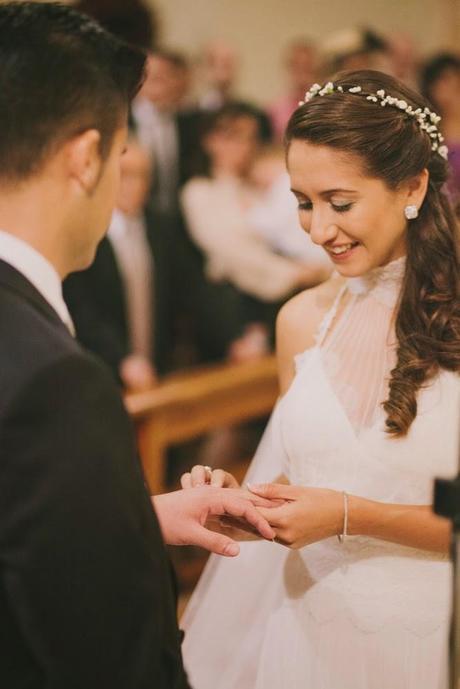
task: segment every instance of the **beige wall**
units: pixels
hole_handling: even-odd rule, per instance
[[[291,39],[303,36],[314,38],[318,43],[332,31],[355,25],[367,25],[381,31],[404,31],[416,40],[423,55],[444,47],[460,50],[460,0],[147,0],[156,10],[161,24],[163,44],[185,51],[191,57],[196,56],[204,43],[213,38],[222,38],[234,44],[243,59],[239,85],[241,94],[254,97],[261,103],[269,102],[281,91],[283,74],[280,64],[283,46]]]
[[[455,38],[460,40],[460,0],[150,0],[157,9],[162,26],[162,35],[165,43],[194,55],[202,44],[213,37],[225,38],[237,47],[243,59],[240,82],[240,92],[254,95],[260,102],[267,102],[275,96],[279,90],[282,77],[279,65],[282,47],[290,39],[303,35],[312,37],[319,41],[331,31],[355,24],[370,25],[382,31],[404,30],[416,38],[423,53],[428,53],[442,46],[452,45]]]

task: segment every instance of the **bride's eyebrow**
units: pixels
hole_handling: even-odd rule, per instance
[[[340,193],[355,195],[359,192],[355,190],[348,189],[338,188],[331,189],[325,190],[319,193],[320,196],[327,197],[331,196],[335,194]],[[295,195],[307,197],[309,195],[304,192],[291,188],[291,192],[295,194]]]
[[[320,195],[325,197],[330,196],[334,194],[340,193],[351,194],[356,194],[358,193],[354,190],[341,188],[333,188],[335,189],[331,189],[320,192]]]

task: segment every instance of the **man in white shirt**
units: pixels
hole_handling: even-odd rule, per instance
[[[177,112],[183,97],[181,71],[183,67],[181,56],[165,51],[148,54],[147,62],[146,79],[139,94],[133,102],[132,116],[136,129],[136,134],[142,146],[151,156],[154,161],[155,173],[153,182],[151,202],[157,211],[166,214],[176,214],[178,205],[177,196],[180,174],[180,147]]]
[[[147,204],[149,220],[154,228],[153,239],[156,263],[156,298],[157,318],[161,320],[161,336],[156,345],[156,357],[161,360],[163,368],[170,370],[178,364],[176,352],[189,347],[194,334],[188,332],[181,344],[177,340],[178,334],[184,332],[184,323],[188,323],[194,306],[189,287],[195,282],[201,270],[201,260],[186,231],[178,197],[179,187],[190,173],[196,158],[200,156],[197,132],[200,118],[196,112],[184,112],[182,109],[188,81],[183,77],[189,67],[181,54],[166,50],[156,50],[148,55],[145,81],[133,103],[131,113],[136,135],[141,145],[153,161],[154,173]]]
[[[127,390],[136,391],[148,389],[156,384],[155,343],[158,337],[155,302],[155,275],[153,249],[144,208],[151,177],[151,163],[149,158],[136,140],[131,136],[121,162],[121,183],[107,236],[99,245],[94,262],[87,270],[72,274],[64,283],[64,296],[75,323],[77,338],[83,345],[103,359],[112,369],[115,376]],[[159,371],[164,372],[160,356],[159,361]]]

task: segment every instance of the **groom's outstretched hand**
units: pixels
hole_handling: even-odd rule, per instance
[[[226,535],[216,533],[205,526],[209,518],[224,516],[245,521],[249,527],[255,529],[264,539],[273,540],[276,535],[266,519],[261,515],[257,508],[270,508],[274,503],[241,489],[217,488],[208,485],[192,490],[181,490],[156,496],[152,500],[158,517],[165,542],[171,545],[196,545],[215,553],[230,557],[238,555],[240,546]]]

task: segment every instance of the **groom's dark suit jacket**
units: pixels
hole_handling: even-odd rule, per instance
[[[132,428],[110,373],[74,341],[52,308],[20,273],[0,260],[0,689],[184,689],[188,686],[183,670],[170,571],[159,528],[138,465]]]

